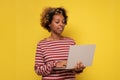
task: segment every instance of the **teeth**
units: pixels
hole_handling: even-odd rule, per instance
[[[61,27],[59,30],[63,30]]]

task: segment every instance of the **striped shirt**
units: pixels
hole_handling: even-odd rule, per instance
[[[67,60],[68,56],[69,46],[71,45],[75,45],[75,43],[73,39],[69,38],[65,37],[67,38],[65,38],[58,40],[48,40],[44,39],[40,41],[37,45],[35,60],[35,71],[38,75],[42,75],[42,80],[75,80],[75,74],[72,70],[64,69],[60,69],[58,70],[54,69],[55,66],[58,61],[63,60]]]

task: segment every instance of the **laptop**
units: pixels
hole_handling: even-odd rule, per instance
[[[94,55],[96,46],[95,44],[88,44],[84,45],[71,45],[69,49],[68,58],[67,64],[66,68],[54,68],[57,69],[73,69],[76,65],[77,63],[81,61],[85,66],[91,66],[93,62]]]

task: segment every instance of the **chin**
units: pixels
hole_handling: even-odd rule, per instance
[[[61,35],[63,31],[56,31],[55,34],[60,35]]]
[[[60,32],[56,34],[60,35],[63,34],[61,33],[63,32]]]

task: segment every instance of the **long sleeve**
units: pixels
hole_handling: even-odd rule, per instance
[[[68,58],[69,47],[72,45],[75,45],[75,43],[73,39],[66,37],[64,39],[56,40],[48,40],[44,39],[40,41],[37,45],[35,59],[35,64],[34,69],[35,67],[35,71],[37,74],[42,76],[42,80],[57,80],[72,79],[70,78],[74,79],[75,77],[75,73],[73,71],[66,69],[61,69],[63,70],[59,69],[61,70],[53,69],[57,66],[55,65],[60,61],[69,59]]]
[[[37,45],[37,46],[35,60],[35,67],[34,68],[36,73],[39,75],[45,76],[50,74],[53,68],[56,64],[56,61],[45,62],[44,60],[43,51],[44,53],[43,49],[42,49],[40,44]]]

